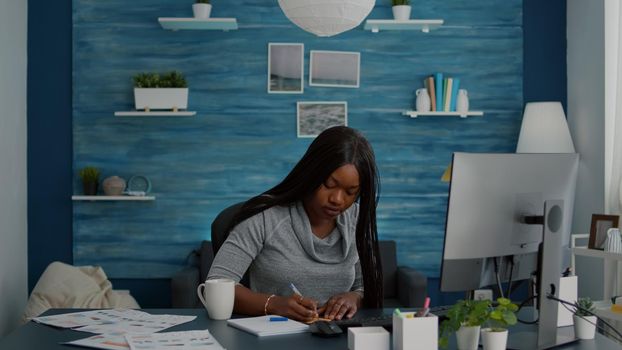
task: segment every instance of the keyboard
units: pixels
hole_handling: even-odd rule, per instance
[[[363,327],[380,326],[390,330],[392,327],[392,314],[378,314],[368,315],[356,314],[353,318],[349,319],[335,320],[333,322],[343,329],[351,327]],[[439,322],[447,318],[446,315],[452,305],[441,305],[441,306],[430,307],[430,313],[438,316]],[[416,311],[417,309],[402,310],[405,311]]]
[[[356,315],[350,319],[334,320],[333,322],[343,329],[350,327],[364,327],[381,326],[387,328],[392,328],[392,314],[387,315],[367,316],[356,317]]]
[[[446,318],[446,315],[453,305],[441,305],[439,306],[431,307],[429,312],[439,317],[440,318]]]

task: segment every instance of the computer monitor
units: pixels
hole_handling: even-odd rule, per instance
[[[528,279],[537,268],[537,251],[543,235],[542,219],[545,200],[563,200],[562,242],[569,242],[579,158],[578,154],[526,154],[454,153],[448,205],[441,275],[441,291],[468,291],[510,280]],[[528,218],[540,217],[539,225],[527,224]]]
[[[525,332],[513,337],[508,344],[520,345],[524,348],[547,349],[578,340],[574,337],[561,336],[557,332],[557,302],[548,298],[548,295],[557,296],[561,272],[562,246],[569,241],[579,160],[579,154],[481,154],[455,153],[453,159],[452,178],[450,186],[441,275],[441,291],[466,291],[497,283],[501,291],[501,281],[529,278],[533,272],[538,272],[537,292],[539,311],[538,333]]]

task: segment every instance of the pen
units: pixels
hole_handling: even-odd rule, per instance
[[[293,283],[290,283],[289,286],[295,294],[301,297],[302,297],[302,293],[300,293],[300,292]]]
[[[298,303],[302,302],[303,298],[303,296],[293,283],[290,282],[289,286],[292,291],[297,295],[301,298],[300,299],[298,302]],[[317,309],[316,311],[315,307],[313,311],[317,318]]]

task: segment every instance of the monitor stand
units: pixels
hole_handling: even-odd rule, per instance
[[[558,302],[547,298],[548,294],[559,296],[559,284],[562,271],[561,261],[562,233],[562,228],[564,219],[563,214],[564,203],[560,200],[546,200],[544,206],[543,237],[538,264],[538,291],[539,319],[537,332],[520,332],[510,336],[508,340],[508,348],[517,349],[548,349],[579,340],[574,335],[572,327],[557,328]]]

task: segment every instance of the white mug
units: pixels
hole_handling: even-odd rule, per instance
[[[226,320],[231,317],[233,309],[235,292],[235,281],[228,279],[210,279],[200,284],[197,288],[197,293],[200,300],[206,309],[210,318],[216,320]]]

